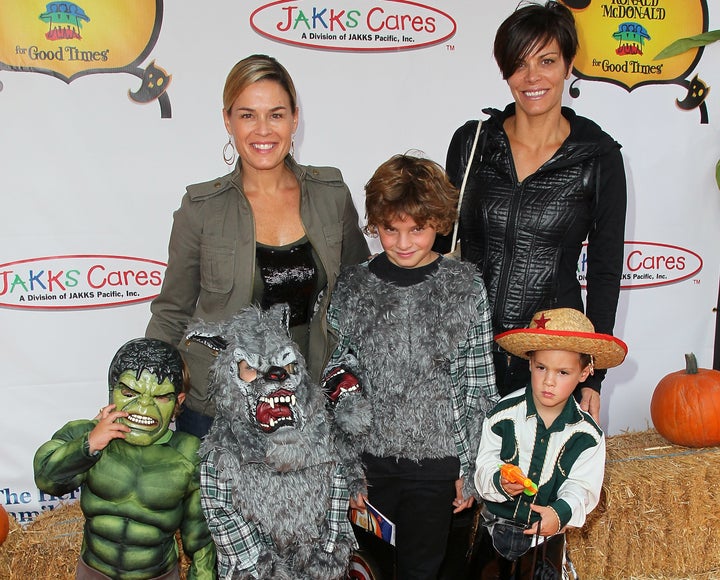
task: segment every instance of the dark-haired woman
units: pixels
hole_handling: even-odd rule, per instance
[[[553,0],[542,4],[523,4],[500,25],[494,41],[494,56],[515,100],[503,110],[483,109],[489,117],[479,128],[478,121],[469,121],[455,132],[449,147],[446,168],[453,183],[460,188],[469,166],[460,214],[459,240],[462,257],[478,265],[488,290],[495,334],[527,326],[536,310],[569,306],[585,312],[599,333],[612,334],[618,301],[623,258],[626,199],[626,181],[620,146],[595,123],[562,106],[563,83],[570,75],[579,42],[571,10]],[[497,346],[494,355],[498,389],[502,396],[526,385],[530,379],[527,361],[509,355]],[[599,421],[600,385],[605,372],[598,371],[580,386],[581,407]],[[583,263],[588,291],[584,307],[577,275],[578,261],[587,238],[587,261]]]

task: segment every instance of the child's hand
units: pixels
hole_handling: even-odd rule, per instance
[[[521,483],[514,483],[501,476],[500,481],[502,487],[506,494],[512,497],[514,497],[523,492],[525,488]]]
[[[115,404],[111,404],[102,408],[95,418],[99,420],[97,424],[88,434],[89,452],[92,454],[105,448],[112,439],[120,438],[125,439],[125,433],[130,432],[130,428],[124,424],[114,422],[120,417],[127,417],[128,413],[121,411],[114,411]]]
[[[469,508],[473,505],[474,501],[474,497],[472,495],[465,499],[463,492],[464,482],[464,478],[461,478],[455,481],[456,496],[452,503],[454,508],[453,513],[458,513],[464,510]]]
[[[354,497],[351,496],[349,502],[351,508],[355,509],[364,510],[365,508],[365,500],[368,498],[362,494],[358,494]]]
[[[545,536],[550,536],[559,533],[561,525],[559,517],[553,508],[546,506],[541,506],[534,504],[530,504],[530,508],[541,515],[541,522],[536,522],[528,529],[524,531],[524,534],[529,535],[535,535],[537,532],[537,528],[538,524],[541,524],[540,535]]]

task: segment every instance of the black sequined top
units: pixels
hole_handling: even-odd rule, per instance
[[[256,272],[253,293],[253,302],[265,309],[275,304],[284,303],[289,304],[291,333],[304,355],[307,356],[308,339],[307,334],[308,326],[313,314],[313,308],[319,292],[327,284],[326,276],[319,259],[306,236],[295,242],[281,246],[272,246],[256,242]]]

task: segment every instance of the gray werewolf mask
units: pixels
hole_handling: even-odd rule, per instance
[[[215,352],[216,358],[210,369],[209,393],[215,403],[216,414],[213,426],[203,442],[203,453],[215,448],[227,449],[240,463],[263,461],[278,471],[290,471],[333,460],[329,452],[329,425],[321,389],[309,378],[304,358],[288,334],[289,311],[286,305],[276,305],[265,311],[249,306],[228,319],[214,323],[195,321],[189,325],[185,339],[203,344]]]

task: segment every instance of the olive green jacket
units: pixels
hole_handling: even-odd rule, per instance
[[[191,385],[185,404],[192,410],[214,416],[214,406],[208,397],[207,386],[208,370],[213,358],[212,351],[197,343],[186,344],[183,339],[187,323],[192,317],[214,322],[224,319],[251,303],[255,268],[255,230],[252,210],[242,188],[242,169],[239,163],[232,173],[211,181],[188,186],[180,207],[174,214],[174,221],[170,238],[168,262],[161,291],[151,304],[152,316],[146,331],[146,337],[160,339],[178,346],[189,368]],[[317,380],[331,352],[326,325],[326,309],[341,265],[360,263],[368,258],[369,250],[358,224],[358,215],[349,190],[337,168],[300,166],[289,155],[285,162],[297,178],[301,191],[300,214],[307,237],[320,259],[328,280],[310,324],[308,367],[313,377]]]

